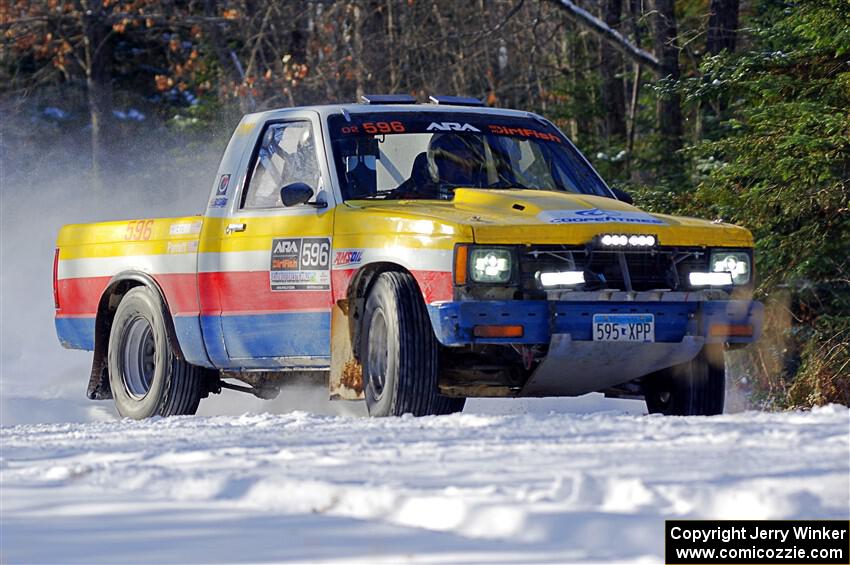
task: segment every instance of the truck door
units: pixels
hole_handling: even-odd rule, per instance
[[[318,115],[311,112],[298,112],[283,119],[257,124],[252,136],[251,151],[241,158],[242,175],[231,190],[218,190],[233,195],[220,202],[227,211],[214,221],[208,216],[202,236],[205,248],[199,257],[199,288],[205,341],[210,358],[216,366],[226,368],[266,368],[328,366],[330,355],[331,273],[330,269],[334,205]],[[293,183],[304,183],[314,190],[313,197],[306,203],[287,207],[281,202],[280,188]],[[221,170],[221,183],[231,184]]]

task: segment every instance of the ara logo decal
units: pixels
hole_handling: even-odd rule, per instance
[[[335,252],[333,264],[334,267],[342,267],[360,264],[363,258],[363,250],[340,250]]]
[[[425,129],[428,131],[463,131],[480,132],[480,130],[473,126],[467,123],[462,124],[455,122],[433,122]]]
[[[593,208],[582,210],[547,211],[541,212],[538,216],[543,222],[553,224],[621,223],[636,224],[664,225],[664,222],[644,212],[632,211],[617,211]]]
[[[284,253],[298,253],[298,247],[297,240],[291,239],[276,239],[273,251],[273,253],[277,254]]]

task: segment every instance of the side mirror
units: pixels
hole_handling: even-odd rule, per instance
[[[618,188],[612,187],[611,190],[614,194],[618,200],[625,202],[628,204],[634,204],[634,200],[630,194],[623,190]]]
[[[305,204],[313,197],[314,192],[312,188],[306,184],[301,182],[295,182],[282,187],[280,191],[281,202],[287,207],[295,206]]]

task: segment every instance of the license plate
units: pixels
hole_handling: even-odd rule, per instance
[[[654,314],[595,314],[593,318],[593,341],[628,342],[655,342],[654,327]]]

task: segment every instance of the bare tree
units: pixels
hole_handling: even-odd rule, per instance
[[[647,67],[658,73],[663,71],[658,57],[642,49],[631,42],[622,34],[574,3],[570,0],[551,0],[560,7],[574,20],[602,38],[612,46],[637,63]]]

